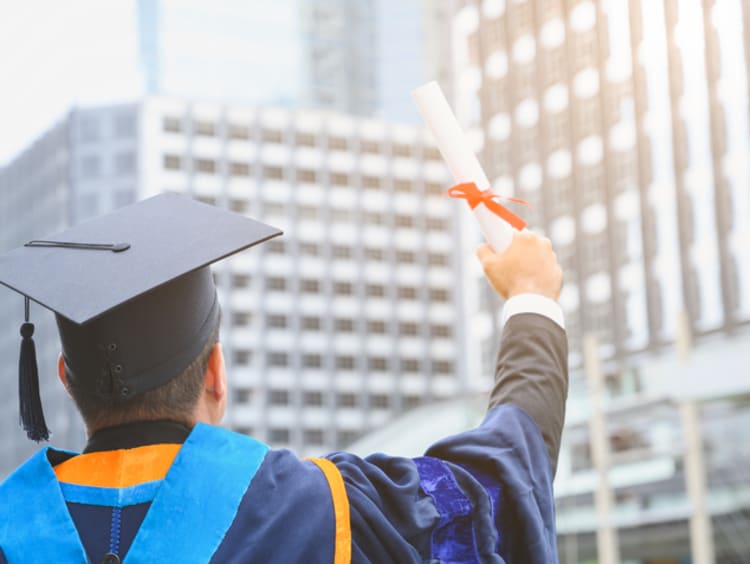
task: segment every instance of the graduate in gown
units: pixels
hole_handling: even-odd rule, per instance
[[[364,459],[342,451],[316,459],[300,459],[287,450],[273,450],[255,439],[218,428],[226,404],[226,378],[218,333],[220,311],[209,263],[280,234],[269,225],[167,193],[85,223],[43,241],[36,241],[0,257],[0,282],[55,311],[62,351],[57,371],[85,420],[89,438],[82,454],[45,447],[0,484],[0,562],[243,562],[318,563],[497,562],[548,563],[557,561],[552,483],[558,454],[567,390],[567,343],[557,299],[563,278],[548,240],[520,233],[502,256],[483,245],[478,252],[489,281],[506,300],[495,380],[485,419],[478,428],[439,441],[414,460],[376,453]],[[36,441],[49,435],[39,403],[31,323],[22,326],[21,415],[25,430]]]

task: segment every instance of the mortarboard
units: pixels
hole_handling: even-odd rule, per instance
[[[167,192],[81,224],[43,240],[35,240],[0,256],[0,282],[25,296],[26,321],[22,326],[21,358],[19,364],[20,419],[29,437],[37,441],[49,438],[41,407],[32,326],[28,319],[29,299],[55,312],[69,384],[110,402],[125,402],[180,375],[201,352],[219,320],[219,306],[209,264],[281,234],[280,230],[255,220]]]

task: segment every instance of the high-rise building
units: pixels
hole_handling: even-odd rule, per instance
[[[482,160],[497,192],[527,200],[532,206],[521,211],[533,228],[550,235],[566,275],[560,302],[565,312],[571,352],[571,382],[568,417],[557,481],[561,561],[574,562],[598,557],[608,561],[602,546],[634,561],[691,556],[690,540],[712,546],[718,562],[745,561],[750,549],[739,530],[748,528],[750,477],[743,470],[750,452],[742,446],[728,453],[723,440],[749,445],[750,389],[737,371],[750,327],[750,168],[750,122],[748,118],[748,27],[750,4],[739,0],[628,0],[480,0],[464,3],[454,19],[457,109],[481,143]],[[492,365],[499,329],[494,298],[487,286],[485,295],[473,305],[481,350],[466,356],[482,359],[486,373]],[[674,359],[675,341],[684,349],[691,334],[695,360],[683,365]]]
[[[285,236],[220,264],[214,270],[224,309],[222,336],[230,377],[228,425],[277,446],[290,446],[302,455],[337,449],[404,410],[435,399],[459,395],[467,389],[462,342],[466,333],[460,308],[461,288],[455,286],[453,273],[458,266],[460,234],[454,220],[456,208],[440,196],[448,179],[439,155],[421,128],[327,112],[289,110],[151,97],[132,105],[75,110],[0,173],[0,185],[11,198],[3,200],[4,250],[86,218],[162,191],[173,191],[261,219],[284,230]],[[34,306],[31,319],[40,326],[38,341],[42,382],[50,426],[65,447],[79,447],[84,433],[51,370],[56,364],[56,338],[49,312]],[[15,395],[6,393],[2,423],[5,458],[0,473],[6,472],[30,448],[16,421]],[[1,304],[7,319],[22,321],[23,301],[4,291]],[[17,355],[18,339],[15,327],[6,328],[0,341],[6,359]],[[15,363],[0,367],[5,382],[15,381]]]

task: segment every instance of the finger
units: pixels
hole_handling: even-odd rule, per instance
[[[476,251],[476,255],[479,260],[483,265],[497,256],[497,255],[490,245],[485,243],[479,246]]]

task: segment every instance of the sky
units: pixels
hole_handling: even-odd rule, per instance
[[[0,166],[8,162],[63,116],[71,106],[104,104],[133,100],[144,92],[144,77],[139,60],[136,0],[23,0],[0,0],[0,76],[3,87],[0,94]],[[295,104],[299,92],[301,68],[295,0],[250,3],[244,0],[161,0],[161,92],[203,98],[241,99],[253,103]],[[232,14],[229,26],[225,13]],[[216,60],[224,61],[220,69]]]
[[[0,0],[0,75],[3,86],[0,92],[0,164],[5,164],[62,116],[73,104],[93,104],[132,99],[142,90],[141,74],[138,67],[135,4],[129,0],[67,0],[60,2],[49,0]]]

